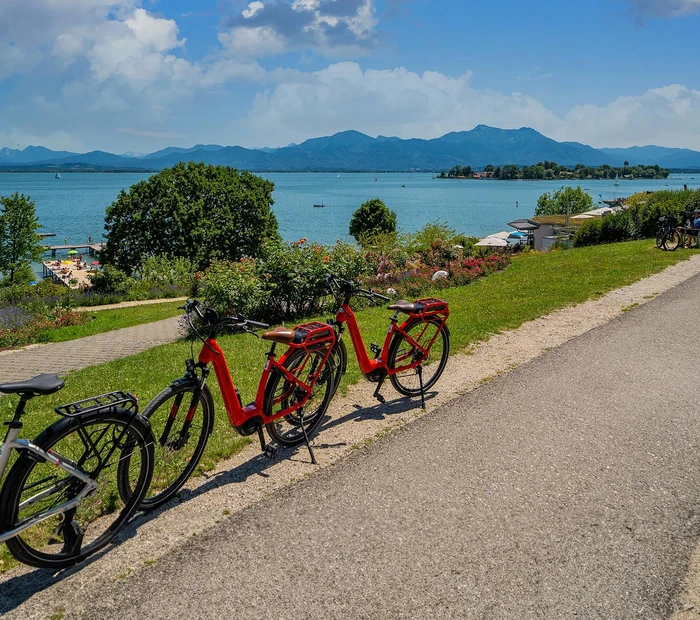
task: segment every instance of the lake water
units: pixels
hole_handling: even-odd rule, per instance
[[[693,188],[700,188],[700,174],[675,174],[665,180],[621,180],[617,188],[613,180],[564,182],[546,181],[438,180],[431,174],[346,174],[310,173],[276,173],[261,175],[275,183],[274,208],[282,237],[290,241],[305,237],[312,241],[332,243],[339,239],[347,239],[350,216],[365,200],[378,197],[397,213],[399,228],[409,233],[436,219],[446,221],[458,231],[478,237],[508,229],[507,221],[534,215],[537,199],[542,193],[555,190],[564,185],[582,185],[598,203],[600,193],[606,200],[646,190]],[[56,237],[46,241],[62,243],[65,236],[69,243],[84,243],[90,235],[95,242],[102,239],[105,209],[117,196],[120,190],[149,177],[150,173],[65,173],[59,181],[50,173],[1,173],[0,178],[0,196],[17,191],[28,195],[36,202],[37,214],[45,232],[56,232]],[[316,203],[324,203],[326,208],[313,208]]]

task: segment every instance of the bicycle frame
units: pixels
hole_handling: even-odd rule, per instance
[[[20,428],[11,427],[8,431],[5,441],[0,447],[0,480],[3,475],[9,461],[11,451],[14,449],[26,451],[48,462],[65,471],[85,484],[85,486],[76,497],[43,513],[33,517],[15,529],[0,533],[0,543],[5,542],[37,524],[58,514],[64,513],[78,505],[83,499],[97,488],[97,482],[76,468],[75,464],[54,451],[46,452],[27,440],[19,439]],[[36,503],[55,492],[66,483],[67,478],[49,489],[43,491],[21,503],[20,509]]]
[[[266,424],[297,410],[305,405],[311,397],[313,389],[329,357],[336,339],[334,330],[328,329],[328,338],[315,340],[311,343],[290,344],[288,350],[277,360],[275,356],[276,343],[272,343],[258,386],[255,401],[248,405],[243,406],[235,386],[224,355],[215,338],[210,337],[205,340],[196,365],[189,360],[187,372],[194,376],[194,369],[199,367],[202,377],[198,378],[200,391],[209,373],[209,363],[213,366],[226,411],[230,422],[236,431],[243,435],[250,435]],[[264,410],[264,401],[265,389],[272,371],[279,372],[294,386],[294,390],[300,389],[306,395],[291,406],[269,417]],[[306,383],[286,369],[284,364],[291,353],[298,349],[324,351],[323,361],[316,368],[312,369],[310,382]],[[194,399],[186,418],[186,423],[192,420],[198,401]],[[176,416],[178,403],[174,403],[171,417]]]
[[[361,371],[366,377],[376,376],[377,372],[392,375],[418,367],[429,353],[442,328],[445,324],[449,315],[449,310],[408,315],[410,317],[399,326],[398,321],[398,312],[396,312],[390,320],[390,326],[380,353],[376,359],[369,358],[355,315],[349,304],[345,301],[340,307],[336,315],[335,322],[340,325],[347,324],[351,339]],[[408,364],[390,368],[387,363],[390,344],[396,332],[401,334],[414,349],[423,355],[417,356],[412,356],[412,361]],[[438,318],[440,322],[440,327],[427,345],[423,347],[405,331],[409,324],[418,319],[425,323],[425,329],[419,334],[418,339],[424,334],[430,318]]]

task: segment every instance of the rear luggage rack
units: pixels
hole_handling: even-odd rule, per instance
[[[55,407],[55,412],[64,417],[74,417],[83,415],[111,407],[121,406],[128,410],[133,410],[136,414],[138,411],[138,401],[136,397],[129,393],[118,391],[92,397],[71,403]]]
[[[299,325],[298,325],[293,328],[295,333],[294,345],[309,344],[316,341],[324,341],[330,339],[333,333],[332,329],[328,324],[317,322],[311,322]]]
[[[445,301],[435,298],[426,298],[415,301],[416,309],[416,314],[436,313],[440,313],[448,311],[448,305]]]

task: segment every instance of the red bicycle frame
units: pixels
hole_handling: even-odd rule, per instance
[[[348,329],[359,366],[365,376],[376,375],[377,371],[391,375],[415,368],[425,359],[446,322],[449,315],[448,305],[441,302],[439,309],[431,310],[429,304],[423,312],[409,314],[409,318],[400,325],[398,323],[398,310],[393,316],[382,348],[377,358],[373,359],[369,358],[355,315],[348,303],[343,302],[336,315],[335,321],[339,324],[347,324]],[[396,333],[400,333],[413,348],[414,354],[416,350],[422,355],[411,355],[411,361],[404,365],[389,367],[387,362],[390,343]],[[407,333],[406,328],[417,319],[425,323],[425,327],[417,336],[420,341],[428,326],[430,318],[438,318],[440,322],[440,327],[427,345],[422,345]]]
[[[229,370],[224,354],[214,337],[207,338],[204,342],[197,365],[202,371],[201,387],[209,372],[209,363],[213,366],[230,423],[242,435],[251,435],[264,425],[288,414],[305,405],[311,396],[314,387],[327,361],[336,340],[335,332],[326,325],[318,323],[310,323],[294,327],[295,333],[306,332],[303,341],[290,343],[286,352],[277,360],[275,356],[276,342],[272,343],[258,387],[255,401],[247,406],[243,406]],[[264,409],[265,390],[270,374],[274,371],[281,373],[292,386],[294,391],[301,389],[305,395],[302,399],[298,400],[291,406],[269,416]],[[290,354],[299,349],[325,351],[322,361],[310,376],[310,380],[307,384],[297,376],[287,370],[284,364]],[[193,402],[187,417],[188,421],[193,417],[198,402]],[[276,399],[276,403],[282,400],[284,395]],[[308,358],[303,364],[309,363]]]

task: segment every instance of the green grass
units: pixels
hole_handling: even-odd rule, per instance
[[[85,313],[91,317],[91,321],[83,325],[64,327],[42,331],[40,337],[42,342],[60,342],[84,337],[127,327],[153,322],[175,316],[182,312],[176,308],[183,305],[182,301],[168,302],[96,311],[86,311]]]
[[[693,255],[692,251],[663,252],[655,248],[652,240],[631,242],[552,252],[548,254],[526,254],[515,257],[511,266],[504,271],[479,280],[468,286],[440,291],[439,296],[449,302],[451,314],[448,322],[452,336],[452,354],[501,331],[516,328],[525,322],[565,306],[582,302],[641,279]],[[33,437],[56,418],[52,407],[93,395],[116,390],[129,391],[138,396],[142,406],[184,372],[184,360],[191,355],[189,342],[178,342],[157,347],[136,355],[70,373],[66,380],[66,387],[55,395],[30,401],[25,419],[24,437]],[[221,337],[218,341],[227,355],[230,371],[245,403],[253,400],[269,344],[247,335]],[[210,383],[215,399],[215,426],[202,462],[202,469],[212,468],[215,462],[240,450],[250,439],[237,436],[230,428],[213,375]],[[371,341],[382,344],[391,314],[382,306],[357,312],[366,345]],[[351,349],[350,340],[346,337],[350,355],[348,372],[343,386],[357,383],[362,377]],[[0,419],[9,419],[16,403],[16,397],[0,397]],[[10,558],[3,546],[0,550],[0,573]],[[200,348],[195,344],[195,357]]]

